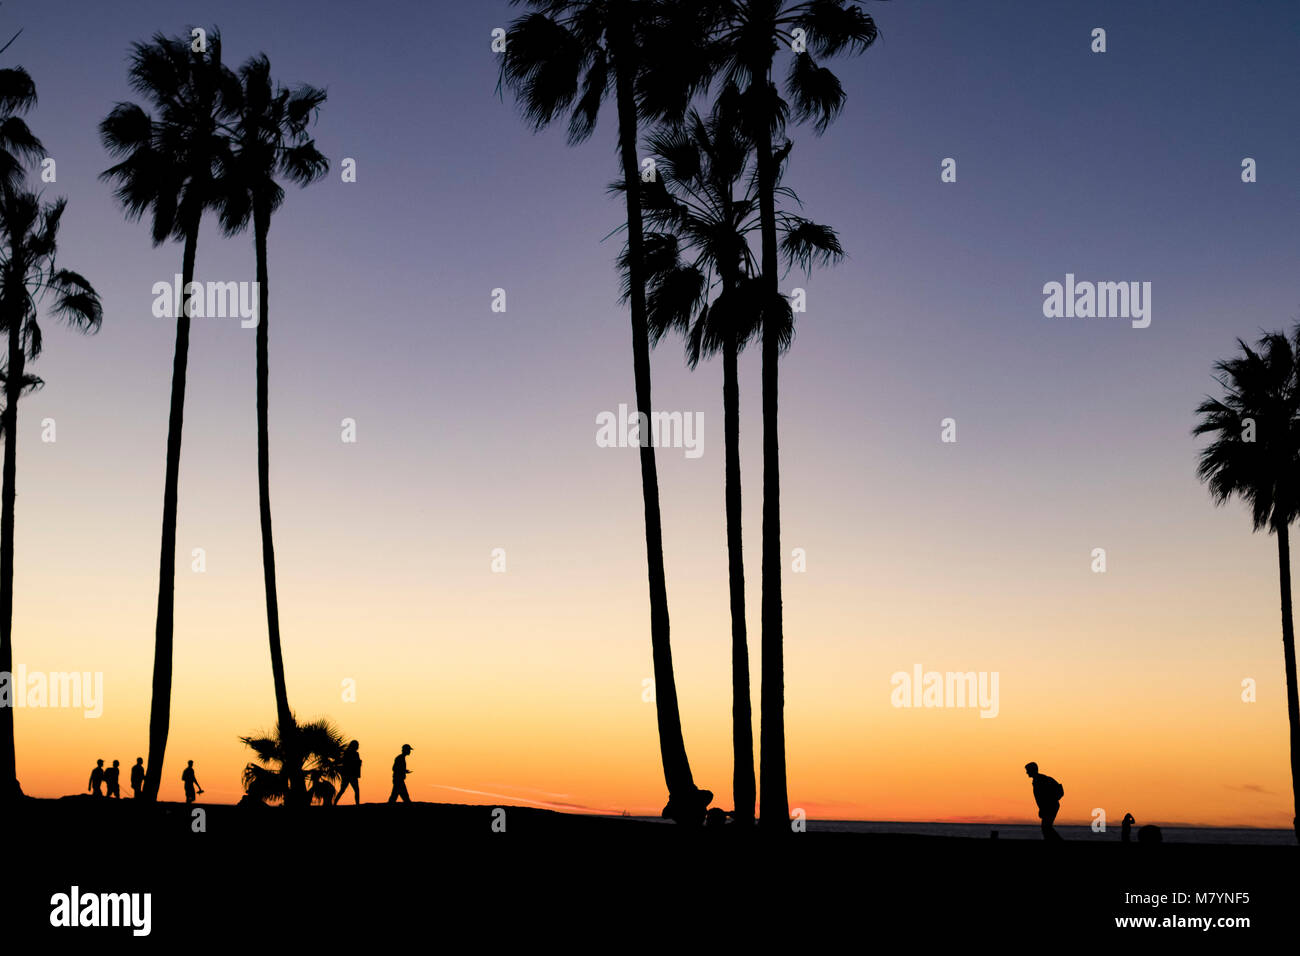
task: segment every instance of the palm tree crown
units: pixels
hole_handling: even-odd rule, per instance
[[[21,346],[21,355],[10,357],[21,363],[38,357],[42,350],[43,336],[38,320],[41,303],[49,296],[49,312],[76,330],[93,333],[99,329],[102,319],[102,308],[98,295],[88,281],[78,273],[59,267],[56,262],[59,225],[66,206],[65,198],[45,204],[37,193],[0,188],[0,327],[8,332],[15,321]],[[42,380],[19,371],[23,378],[20,389],[27,390],[39,387]]]
[[[18,114],[26,112],[36,105],[37,97],[34,81],[23,67],[0,69],[0,184],[12,188],[17,186],[22,176],[24,161],[40,158],[44,147]]]
[[[244,229],[257,207],[269,215],[278,210],[286,194],[277,179],[282,178],[304,187],[326,175],[330,165],[309,134],[309,127],[327,96],[323,90],[305,85],[289,90],[272,83],[270,61],[264,54],[250,58],[239,70],[237,82],[223,85],[221,129],[226,136],[218,163],[219,219],[228,235]]]
[[[115,195],[130,219],[137,220],[151,212],[151,234],[155,246],[169,239],[185,240],[204,212],[216,204],[219,161],[224,144],[218,127],[235,81],[229,70],[221,65],[221,35],[214,29],[207,39],[207,52],[195,51],[187,39],[156,34],[149,43],[134,44],[128,76],[132,88],[150,101],[156,112],[152,116],[135,103],[118,103],[100,125],[101,140],[108,151],[122,160],[101,174],[101,178],[115,184]]]
[[[1300,475],[1300,331],[1295,343],[1279,332],[1263,336],[1255,350],[1239,339],[1240,354],[1216,364],[1216,378],[1224,392],[1223,398],[1207,398],[1196,409],[1201,418],[1193,433],[1208,434],[1214,437],[1200,454],[1197,472],[1219,504],[1237,496],[1250,507],[1254,530],[1284,528],[1296,520]]]

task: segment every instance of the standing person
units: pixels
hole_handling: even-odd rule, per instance
[[[195,801],[196,795],[196,788],[199,795],[204,791],[198,783],[193,766],[194,761],[189,759],[187,767],[183,772],[182,779],[185,787],[186,801],[186,805],[191,804]]]
[[[408,744],[404,744],[400,753],[395,759],[393,765],[393,787],[388,802],[395,803],[400,798],[409,803],[410,799],[405,783],[405,776],[412,772],[406,768],[406,756],[414,749]]]
[[[120,772],[120,761],[115,759],[112,764],[112,767],[104,771],[104,780],[106,787],[106,796],[120,799],[120,786],[119,782]]]
[[[103,795],[101,789],[104,779],[105,774],[103,766],[104,761],[99,759],[96,766],[92,771],[89,779],[88,790],[91,790],[94,797],[99,797]]]
[[[134,766],[132,767],[130,777],[130,785],[133,791],[133,798],[139,798],[141,795],[145,774],[142,757],[138,757]]]
[[[359,744],[357,740],[352,740],[345,751],[342,758],[341,779],[340,787],[334,801],[335,805],[341,800],[348,786],[351,785],[354,791],[355,803],[360,804],[358,780],[361,774],[361,759],[359,755]]]
[[[1063,787],[1053,778],[1039,772],[1037,762],[1031,762],[1025,765],[1025,771],[1032,781],[1032,791],[1038,808],[1043,836],[1047,840],[1058,840],[1062,839],[1055,830],[1053,824],[1060,807],[1060,800],[1064,795]]]

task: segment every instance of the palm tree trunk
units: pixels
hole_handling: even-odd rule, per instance
[[[0,672],[8,678],[9,706],[0,706],[0,802],[16,799],[20,792],[16,776],[16,758],[14,734],[14,711],[17,695],[25,690],[14,685],[13,670],[12,637],[16,479],[17,406],[21,392],[24,364],[21,340],[21,315],[11,315],[9,319],[7,376],[3,417],[4,451],[0,517]]]
[[[1287,705],[1289,732],[1291,779],[1293,791],[1293,828],[1298,842],[1300,842],[1300,694],[1297,687],[1297,670],[1292,612],[1288,528],[1284,525],[1277,529],[1285,675],[1287,691]]]
[[[684,744],[670,646],[670,625],[667,601],[659,495],[655,453],[645,428],[641,430],[639,451],[643,494],[651,616],[651,636],[657,720],[662,762],[670,802],[694,799],[695,787]],[[616,81],[620,155],[626,188],[631,313],[636,409],[648,416],[651,410],[651,386],[641,206],[639,196],[639,168],[636,151],[637,122],[633,71],[626,56],[619,58]],[[620,50],[631,50],[630,36],[620,37]]]
[[[762,331],[763,482],[762,531],[760,782],[761,824],[772,830],[788,830],[789,820],[785,751],[781,574],[779,449],[778,444],[778,383],[779,329],[776,321],[764,320]],[[774,302],[779,293],[775,203],[776,169],[769,135],[765,132],[756,138],[762,250],[762,275],[768,299]],[[755,75],[766,79],[771,65],[768,69]]]
[[[733,817],[738,824],[752,825],[755,813],[755,774],[745,604],[741,506],[741,475],[739,449],[738,342],[729,334],[724,344],[724,389],[725,489],[731,620],[732,624],[733,744]]]
[[[177,506],[180,458],[190,330],[187,289],[193,280],[199,220],[196,215],[186,232],[183,258],[181,304],[178,316],[170,401],[160,557],[160,562],[148,758],[143,795],[148,802],[156,801],[159,790],[169,728],[173,651]]]
[[[256,386],[259,505],[266,607],[271,663],[277,714],[283,739],[292,740],[294,723],[288,700],[280,634],[269,480],[269,370],[268,337],[269,299],[267,243],[270,221],[270,210],[259,201],[254,208],[254,230],[257,280],[258,284],[258,322],[256,334]],[[297,773],[288,773],[291,797],[300,798],[303,784]],[[285,753],[292,766],[292,749],[291,744]]]

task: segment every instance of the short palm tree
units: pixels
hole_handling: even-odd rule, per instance
[[[646,220],[653,232],[647,235],[649,283],[648,306],[652,343],[672,328],[687,334],[687,360],[693,369],[703,357],[722,354],[725,463],[725,500],[732,638],[733,726],[733,817],[742,824],[752,823],[755,815],[755,782],[742,545],[738,356],[769,316],[784,330],[783,341],[788,344],[791,327],[789,304],[779,295],[764,303],[762,282],[747,237],[760,227],[750,159],[752,145],[742,130],[737,111],[739,93],[733,85],[724,88],[707,120],[692,109],[684,123],[667,126],[649,137],[648,145],[657,158],[657,177],[641,191]],[[777,217],[787,263],[810,267],[815,257],[834,262],[843,256],[835,231],[780,209]],[[736,196],[737,182],[748,180],[746,193]],[[794,192],[782,188],[783,195],[797,202]],[[693,256],[692,262],[681,259],[683,249]]]
[[[239,740],[254,751],[256,762],[247,764],[242,776],[245,793],[254,800],[270,803],[303,804],[313,801],[331,804],[339,777],[346,740],[333,723],[326,718],[300,724],[277,724],[273,732],[259,737],[243,736]]]
[[[269,279],[267,240],[272,216],[286,197],[277,177],[305,186],[321,177],[328,171],[328,161],[319,151],[307,131],[326,95],[322,90],[305,86],[291,91],[274,85],[266,55],[250,58],[239,70],[237,83],[226,86],[223,127],[227,139],[218,174],[220,219],[227,235],[237,233],[253,222],[258,292],[258,321],[256,335],[256,388],[259,506],[269,644],[278,721],[285,726],[292,724],[293,716],[288,700],[280,634],[269,482]]]
[[[776,208],[780,159],[773,142],[783,136],[791,110],[778,91],[772,76],[777,49],[792,50],[786,85],[797,120],[811,120],[815,131],[822,134],[842,109],[846,96],[837,76],[814,59],[865,51],[878,37],[877,25],[858,3],[847,0],[718,0],[706,5],[714,14],[714,67],[723,80],[742,89],[746,126],[754,143],[761,240],[761,273],[766,301],[778,295],[779,241]],[[785,751],[778,418],[778,361],[783,347],[781,325],[766,322],[762,334],[763,473],[761,651],[760,799],[762,824],[773,829],[788,830],[789,816]]]
[[[98,294],[80,274],[57,266],[58,231],[66,200],[45,204],[37,194],[0,184],[0,327],[7,335],[7,354],[3,371],[4,405],[0,428],[4,443],[3,476],[0,513],[0,672],[12,673],[12,620],[13,616],[17,422],[20,395],[43,385],[41,380],[27,371],[27,363],[41,354],[43,338],[39,320],[42,306],[52,315],[79,331],[93,333],[101,326],[102,310]],[[20,794],[15,767],[13,707],[0,706],[0,797],[11,798]]]
[[[525,120],[539,130],[567,113],[570,144],[584,142],[594,131],[601,105],[612,94],[617,111],[620,166],[625,189],[630,303],[636,409],[648,415],[652,409],[649,332],[647,323],[645,255],[637,148],[639,118],[659,118],[684,109],[691,92],[705,77],[688,69],[703,34],[698,28],[700,15],[693,3],[656,0],[511,0],[533,9],[512,23],[501,68],[501,82],[515,93]],[[663,814],[682,822],[701,823],[710,794],[695,785],[684,745],[671,651],[658,480],[654,449],[645,435],[639,451],[645,523],[657,720],[664,775],[670,798]],[[661,51],[653,59],[645,54],[650,50]]]
[[[1298,691],[1289,558],[1289,527],[1300,512],[1300,324],[1290,340],[1280,332],[1264,336],[1254,350],[1238,339],[1240,353],[1215,365],[1216,379],[1223,390],[1222,398],[1209,397],[1196,408],[1200,419],[1193,434],[1213,436],[1211,442],[1201,451],[1196,475],[1205,482],[1217,505],[1237,497],[1249,505],[1254,530],[1264,530],[1277,535],[1284,660],[1290,740],[1290,763],[1293,794],[1293,827],[1300,842],[1300,695]]]
[[[156,34],[150,42],[134,44],[128,75],[132,88],[150,101],[157,113],[153,117],[135,103],[118,103],[100,125],[101,140],[110,153],[122,159],[100,176],[116,186],[115,195],[130,220],[138,220],[148,211],[151,215],[151,237],[155,247],[172,238],[183,242],[182,291],[187,303],[178,310],[168,426],[148,759],[144,789],[145,800],[156,800],[168,736],[173,656],[175,561],[179,471],[190,330],[188,290],[194,274],[197,240],[202,215],[217,202],[216,173],[224,144],[218,130],[223,90],[231,81],[230,71],[221,65],[221,37],[215,29],[208,34],[206,51],[194,51],[190,39]]]

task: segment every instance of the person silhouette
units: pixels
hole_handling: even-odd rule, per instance
[[[1055,830],[1053,824],[1060,807],[1060,800],[1064,795],[1063,787],[1054,779],[1049,776],[1039,773],[1037,762],[1031,762],[1025,765],[1025,771],[1032,781],[1032,791],[1038,808],[1043,836],[1047,840],[1058,840],[1062,839]]]
[[[400,753],[395,759],[393,765],[393,787],[387,802],[395,803],[399,798],[409,803],[410,799],[405,782],[405,778],[411,771],[406,768],[406,756],[414,749],[408,744],[404,744]]]
[[[114,760],[111,767],[104,771],[104,780],[106,787],[106,796],[120,799],[120,786],[119,782],[120,770],[120,760]]]
[[[334,801],[336,805],[342,798],[349,784],[353,789],[356,805],[360,803],[358,782],[361,774],[361,766],[362,762],[359,756],[359,744],[357,740],[352,740],[342,756],[341,781],[340,787]]]
[[[130,775],[130,785],[133,791],[133,797],[138,799],[141,795],[145,774],[142,757],[138,757],[134,766],[132,767]]]
[[[1131,827],[1136,821],[1131,813],[1126,813],[1122,820],[1121,841],[1127,843],[1131,842]]]
[[[92,790],[93,796],[98,797],[103,796],[101,789],[104,779],[105,774],[103,765],[104,761],[99,759],[96,766],[92,771],[89,779],[88,790]]]
[[[193,766],[194,761],[189,759],[187,767],[182,774],[182,781],[184,782],[186,798],[186,804],[192,804],[196,798],[196,788],[199,795],[204,791],[198,783]]]

